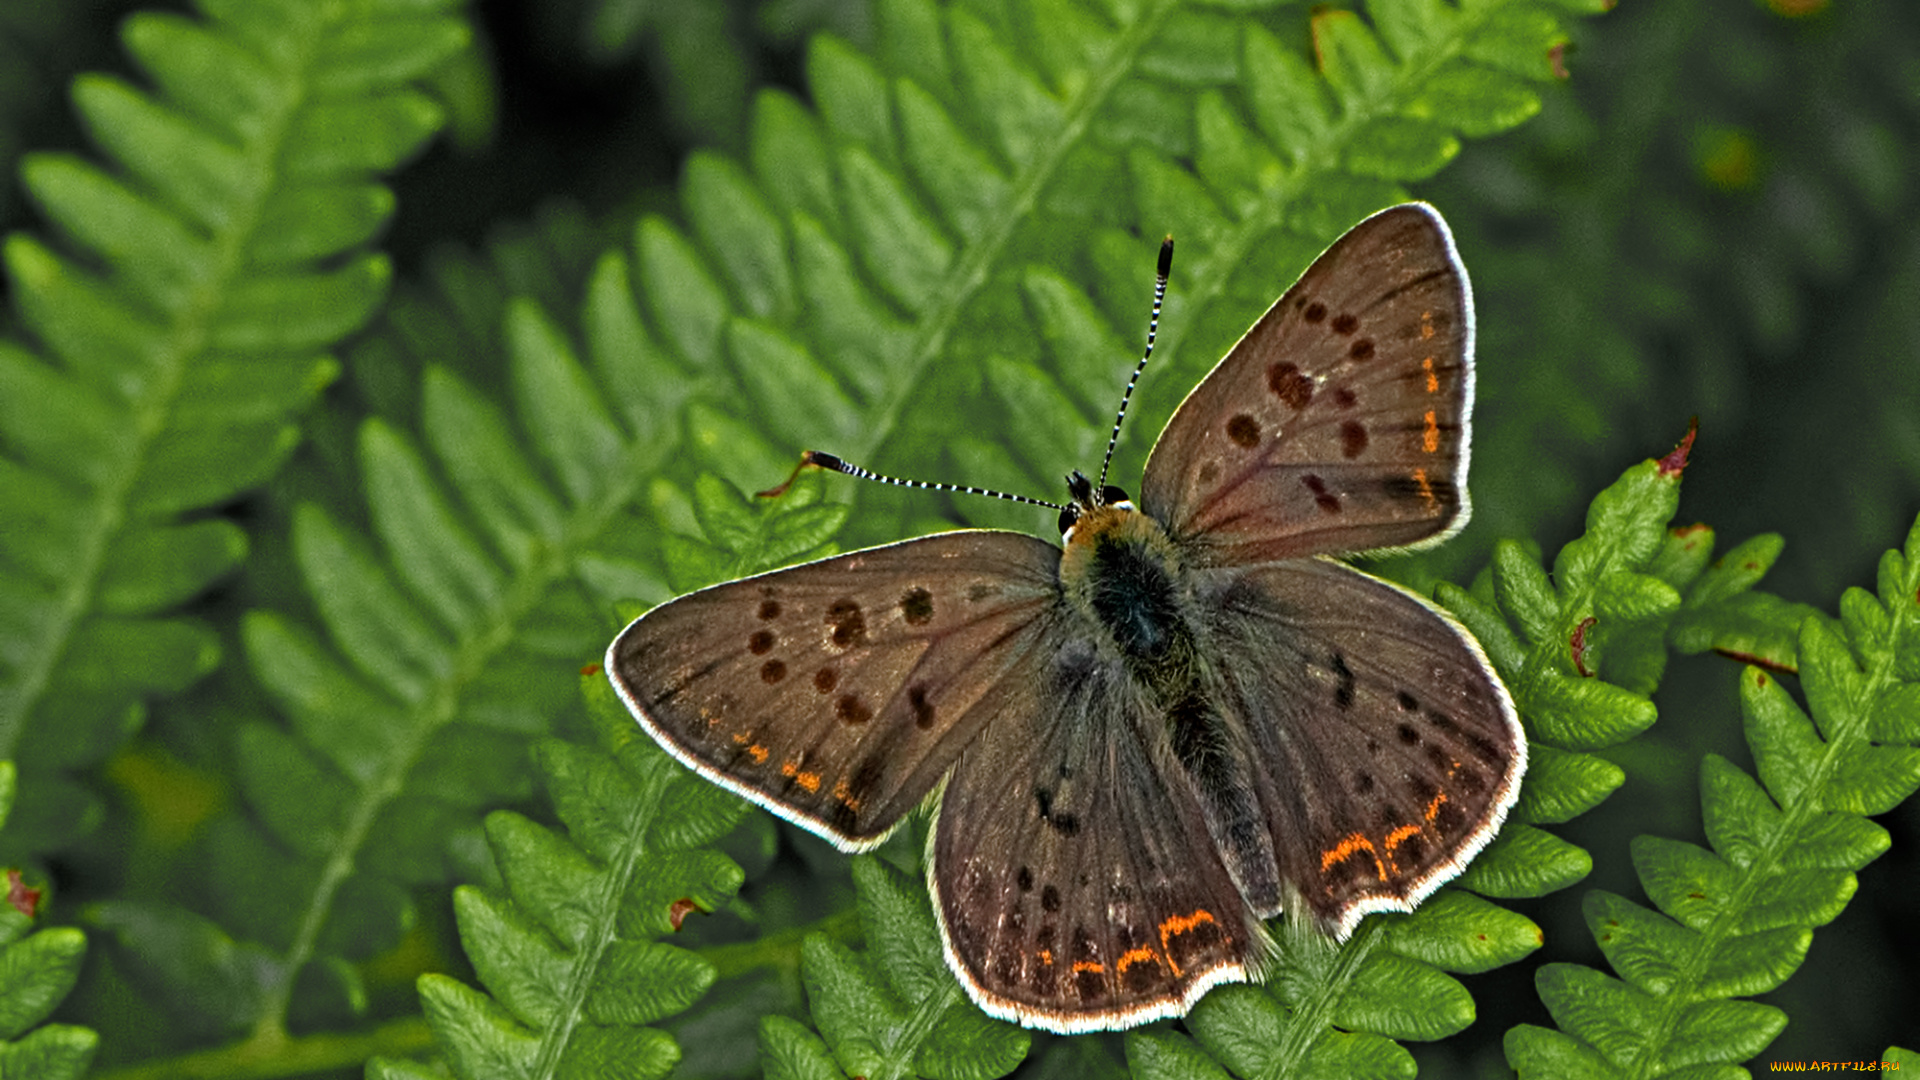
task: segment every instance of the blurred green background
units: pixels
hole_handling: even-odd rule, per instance
[[[1668,451],[1697,415],[1701,434],[1686,479],[1680,520],[1711,523],[1725,546],[1758,532],[1781,532],[1788,546],[1768,586],[1831,612],[1844,587],[1871,584],[1878,553],[1900,543],[1920,504],[1920,90],[1920,5],[1908,0],[1628,0],[1606,17],[1571,24],[1575,40],[1539,117],[1498,138],[1468,141],[1458,160],[1414,191],[1447,214],[1475,283],[1481,327],[1473,528],[1424,572],[1469,578],[1496,537],[1533,537],[1549,552],[1578,532],[1585,501],[1629,463]],[[493,2],[476,5],[484,61],[448,77],[440,88],[456,113],[454,133],[395,179],[401,205],[386,244],[399,265],[398,303],[486,305],[520,291],[551,297],[568,311],[595,254],[627,237],[640,212],[678,215],[677,174],[693,149],[744,150],[752,92],[771,84],[802,94],[806,36],[824,29],[858,44],[871,39],[872,12],[855,0]],[[1861,875],[1860,892],[1839,922],[1819,930],[1805,967],[1768,1001],[1788,1011],[1792,1023],[1763,1059],[1871,1060],[1891,1041],[1920,1039],[1920,805],[1911,802],[1886,820],[1894,848]],[[1706,749],[1751,766],[1729,701],[1736,665],[1710,656],[1676,663],[1659,695],[1662,723],[1614,756],[1630,773],[1626,788],[1565,832],[1596,856],[1593,879],[1526,910],[1567,958],[1604,966],[1582,927],[1577,901],[1587,886],[1639,897],[1625,846],[1637,832],[1698,839],[1694,765]],[[135,5],[117,0],[0,0],[0,164],[10,179],[25,149],[86,149],[67,105],[66,85],[80,70],[125,70],[113,27]],[[1548,1023],[1525,964],[1470,981],[1481,1018],[1463,1038],[1415,1050],[1428,1077],[1504,1075],[1498,1036],[1515,1022]],[[322,478],[367,407],[390,389],[363,365],[326,398],[311,424],[310,476]],[[42,228],[12,179],[0,189],[0,231]],[[66,887],[79,897],[106,886],[75,864]]]

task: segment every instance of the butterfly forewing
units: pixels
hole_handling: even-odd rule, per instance
[[[1473,318],[1470,290],[1447,228],[1432,208],[1410,203],[1373,216],[1339,239],[1266,313],[1183,403],[1148,458],[1141,505],[1200,561],[1217,565],[1435,543],[1464,524],[1467,508],[1464,480],[1469,441]]]
[[[1205,578],[1224,709],[1247,729],[1280,871],[1317,923],[1342,938],[1370,911],[1408,910],[1459,870],[1491,838],[1516,798],[1526,756],[1525,740],[1510,699],[1476,644],[1459,625],[1411,593],[1328,559],[1307,559],[1212,571]]]
[[[1117,661],[1104,658],[1070,618],[1024,675],[1025,694],[1008,700],[1015,710],[963,753],[943,795],[932,846],[930,878],[953,966],[987,1012],[1062,1032],[1108,1029],[1181,1014],[1212,985],[1247,978],[1264,957],[1265,939],[1213,844],[1185,775],[1160,766],[1149,747],[1166,739],[1145,729],[1160,718]]]
[[[701,590],[665,604],[630,624],[607,651],[607,669],[622,698],[658,741],[699,772],[850,850],[876,844],[933,789],[988,716],[1005,710],[997,700],[1037,646],[1037,621],[1057,604],[1057,548],[1022,534],[977,531],[945,534],[864,550]]]

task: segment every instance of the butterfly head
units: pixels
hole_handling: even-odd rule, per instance
[[[1126,492],[1117,486],[1107,485],[1096,487],[1088,477],[1076,470],[1066,478],[1070,501],[1061,509],[1058,522],[1064,543],[1071,544],[1075,533],[1081,524],[1097,518],[1108,517],[1121,513],[1138,513],[1137,509]]]

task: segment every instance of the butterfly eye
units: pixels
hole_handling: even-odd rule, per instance
[[[1061,510],[1058,519],[1058,529],[1064,535],[1076,523],[1080,513],[1079,506],[1070,504]]]
[[[1101,499],[1103,505],[1110,506],[1120,503],[1129,501],[1129,496],[1123,489],[1112,485],[1108,485],[1102,488]]]

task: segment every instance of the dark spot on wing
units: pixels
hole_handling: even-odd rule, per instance
[[[1307,305],[1303,313],[1303,319],[1310,323],[1318,323],[1325,319],[1327,312],[1325,305],[1316,301]]]
[[[1045,788],[1036,788],[1034,794],[1040,818],[1062,836],[1069,837],[1077,835],[1079,826],[1077,815],[1070,813],[1055,813],[1053,805],[1053,791]]]
[[[1402,723],[1397,726],[1397,733],[1401,742],[1410,745],[1418,745],[1421,740],[1419,733],[1411,724]]]
[[[1352,708],[1355,695],[1355,675],[1346,663],[1343,654],[1336,652],[1331,656],[1330,665],[1338,680],[1335,692],[1335,702],[1338,708],[1345,710]]]
[[[1457,725],[1451,716],[1437,710],[1428,710],[1426,715],[1430,724],[1438,730],[1450,732],[1457,730]]]
[[[1417,867],[1426,865],[1425,843],[1419,834],[1412,834],[1402,838],[1395,852],[1395,862]]]
[[[849,598],[844,598],[834,602],[827,610],[826,621],[831,628],[831,640],[834,645],[842,649],[865,643],[866,638],[866,626],[863,611],[857,602]]]
[[[1049,913],[1056,913],[1061,910],[1062,904],[1060,893],[1056,887],[1050,884],[1043,887],[1041,895],[1041,905],[1043,910]]]
[[[776,684],[783,680],[786,674],[786,665],[778,659],[769,659],[762,666],[760,674],[762,681],[768,684]]]
[[[1301,409],[1311,402],[1314,390],[1312,380],[1302,374],[1297,364],[1279,362],[1268,366],[1268,383],[1270,391],[1295,410]]]
[[[1350,313],[1343,313],[1334,317],[1329,327],[1337,333],[1344,335],[1352,334],[1358,329],[1359,319]]]
[[[1355,458],[1365,450],[1368,444],[1368,435],[1365,426],[1356,420],[1348,420],[1341,423],[1340,430],[1343,455],[1349,459]]]
[[[1494,742],[1479,734],[1469,734],[1466,739],[1470,751],[1488,765],[1498,768],[1504,767],[1508,755]]]
[[[1323,480],[1315,474],[1307,474],[1302,477],[1302,482],[1314,496],[1316,506],[1322,511],[1329,514],[1338,513],[1342,510],[1338,497],[1329,493]]]
[[[1486,782],[1484,776],[1477,770],[1469,768],[1458,769],[1453,778],[1454,782],[1468,794],[1478,796],[1486,790]]]
[[[1350,357],[1356,361],[1363,361],[1372,357],[1375,351],[1375,345],[1371,339],[1362,338],[1354,341],[1349,350]]]
[[[934,725],[936,717],[935,707],[927,700],[926,686],[917,684],[909,688],[908,697],[916,726],[923,730],[931,729]]]
[[[1409,711],[1415,711],[1419,708],[1417,699],[1409,692],[1405,690],[1400,690],[1397,695],[1397,703],[1402,710]]]
[[[1357,403],[1357,397],[1353,390],[1344,386],[1334,389],[1334,400],[1341,409],[1352,409]]]
[[[872,710],[855,694],[844,694],[836,702],[835,709],[836,715],[842,722],[851,725],[864,724],[872,718]]]
[[[776,635],[770,630],[762,629],[751,635],[748,640],[748,648],[754,655],[762,655],[771,650],[776,642]]]
[[[823,694],[832,692],[836,688],[838,681],[838,674],[833,668],[823,667],[816,672],[813,677],[813,683],[817,691]]]
[[[1084,927],[1075,927],[1070,957],[1073,965],[1075,988],[1081,1004],[1097,1004],[1105,1000],[1107,993],[1105,975],[1107,958],[1101,955],[1098,945]]]
[[[900,602],[900,607],[905,620],[911,625],[923,625],[931,619],[933,614],[933,602],[931,593],[923,587],[915,587],[904,594]]]
[[[1261,430],[1259,424],[1248,414],[1238,414],[1231,418],[1226,426],[1226,433],[1231,441],[1242,448],[1252,448],[1258,445],[1261,439]]]
[[[762,600],[757,613],[760,620],[771,620],[777,618],[781,614],[782,606],[777,600],[769,598]]]
[[[1021,892],[1030,892],[1034,884],[1033,874],[1028,866],[1022,864],[1016,872],[1016,883]]]
[[[1354,790],[1360,794],[1367,794],[1374,790],[1376,782],[1372,774],[1368,772],[1363,771],[1356,773],[1354,781]]]

